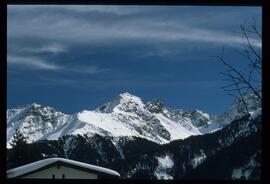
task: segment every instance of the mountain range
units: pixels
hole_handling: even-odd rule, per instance
[[[36,159],[58,156],[108,167],[118,170],[123,178],[170,179],[211,178],[211,176],[217,179],[255,179],[260,177],[260,144],[253,145],[252,141],[259,142],[261,125],[261,105],[255,94],[249,93],[244,96],[247,106],[247,111],[240,98],[235,99],[227,111],[219,115],[211,115],[196,109],[192,110],[176,109],[168,107],[157,98],[149,102],[144,102],[139,97],[126,93],[121,93],[117,97],[94,110],[85,110],[71,115],[60,112],[51,107],[40,105],[35,103],[7,110],[7,148],[11,148],[10,143],[17,128],[26,136],[31,149],[37,153]],[[202,174],[213,169],[213,164],[224,161],[223,157],[227,154],[234,154],[234,158],[238,158],[229,165],[226,161],[222,164],[228,165],[222,174],[211,175]],[[243,145],[250,146],[250,150],[241,155],[239,150]],[[13,162],[10,167],[17,166]]]

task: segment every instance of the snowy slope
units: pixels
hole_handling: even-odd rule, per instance
[[[36,104],[34,104],[7,110],[7,147],[11,140],[16,129],[20,129],[27,137],[28,142],[32,142],[43,139],[55,140],[62,136],[67,135],[86,134],[91,135],[98,134],[102,136],[110,136],[114,141],[116,137],[131,136],[144,138],[157,143],[164,144],[176,139],[184,139],[192,135],[199,135],[213,132],[223,127],[228,124],[237,117],[242,115],[240,106],[237,100],[230,109],[220,116],[211,116],[201,111],[197,110],[188,111],[181,109],[172,109],[165,106],[160,100],[156,99],[145,104],[139,97],[126,93],[122,93],[110,102],[106,103],[95,110],[86,110],[70,115],[59,112],[52,108]],[[254,114],[259,105],[253,104],[254,100],[250,100],[251,105],[250,112]]]
[[[94,126],[106,131],[107,135],[114,136],[136,136],[148,139],[155,142],[160,143],[166,143],[172,140],[177,139],[182,139],[190,136],[191,135],[197,135],[201,133],[189,122],[189,126],[184,127],[183,124],[174,121],[165,116],[163,112],[151,112],[151,107],[146,105],[141,99],[135,96],[128,93],[122,93],[113,101],[107,103],[99,108],[95,111],[83,111],[77,114],[77,119],[87,124],[83,127],[76,130],[76,133],[82,134],[83,133],[87,133],[89,130],[89,126]],[[155,108],[153,104],[152,108]]]

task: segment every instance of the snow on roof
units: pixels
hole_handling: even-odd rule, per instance
[[[12,178],[28,173],[43,167],[56,162],[59,161],[63,163],[65,163],[81,167],[87,169],[94,170],[103,173],[120,177],[120,174],[117,172],[110,169],[104,168],[102,167],[89,164],[72,160],[61,158],[50,158],[42,160],[41,160],[28,164],[12,169],[8,170],[7,172],[7,176],[8,178]]]

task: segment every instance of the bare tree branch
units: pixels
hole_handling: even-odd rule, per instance
[[[225,61],[223,58],[218,56],[218,58],[222,61],[224,65],[230,69],[231,69],[231,71],[239,77],[240,78],[238,78],[234,76],[229,74],[224,74],[226,75],[233,79],[237,79],[243,83],[245,83],[253,92],[260,100],[261,101],[262,101],[261,96],[255,89],[247,80],[240,72],[231,65],[226,62]]]
[[[248,92],[252,92],[257,98],[262,103],[262,98],[261,94],[259,90],[261,85],[260,86],[261,80],[258,80],[258,75],[261,75],[262,65],[261,67],[262,61],[260,49],[255,48],[255,45],[251,41],[250,33],[256,36],[261,40],[262,36],[260,32],[258,31],[255,19],[254,17],[254,24],[250,25],[250,29],[247,28],[245,24],[240,26],[243,39],[244,39],[245,47],[243,51],[238,53],[247,59],[247,64],[246,73],[240,70],[231,64],[225,61],[224,56],[224,49],[223,47],[221,55],[217,57],[223,64],[226,68],[225,72],[219,72],[225,78],[222,80],[229,82],[229,83],[221,88],[225,91],[230,95],[239,98],[244,107],[248,114],[249,111],[247,104],[245,100],[244,95],[248,93]],[[235,93],[236,91],[237,95]]]

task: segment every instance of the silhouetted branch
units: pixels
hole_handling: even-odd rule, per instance
[[[246,71],[247,72],[243,72],[231,64],[225,61],[224,56],[224,49],[223,47],[221,55],[216,57],[225,65],[227,71],[219,73],[225,78],[223,80],[230,83],[222,87],[223,90],[229,93],[229,95],[239,97],[245,108],[248,113],[248,107],[246,103],[243,95],[250,91],[262,102],[262,98],[260,93],[254,82],[258,83],[262,82],[253,75],[261,75],[262,65],[262,60],[260,52],[260,47],[255,49],[256,45],[251,42],[258,41],[250,37],[250,34],[254,34],[261,40],[262,36],[260,32],[258,31],[255,19],[253,25],[250,25],[250,30],[244,25],[240,26],[242,36],[245,44],[245,48],[240,54],[246,58],[248,67]],[[236,91],[238,95],[233,94]]]

